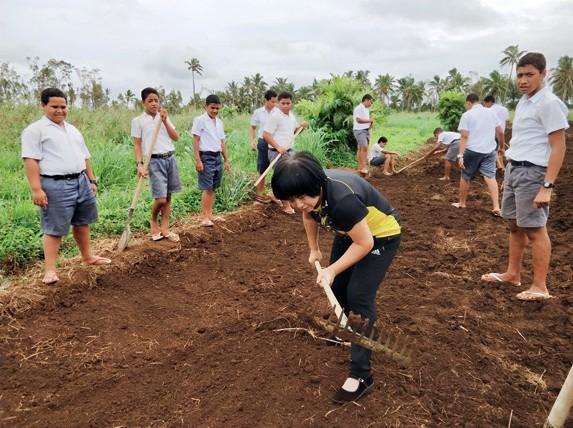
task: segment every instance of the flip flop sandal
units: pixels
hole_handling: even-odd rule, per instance
[[[153,234],[151,236],[151,240],[154,241],[158,241],[162,240],[165,236],[160,232],[159,233]]]
[[[173,232],[166,233],[168,234],[163,235],[164,238],[171,242],[180,242],[180,238],[179,235]]]
[[[214,223],[210,220],[203,220],[200,225],[203,227],[213,227],[214,225]]]
[[[42,283],[46,285],[52,285],[59,281],[59,277],[58,277],[56,272],[54,271],[47,271],[44,276],[42,280]]]
[[[112,263],[112,261],[111,259],[99,256],[93,256],[93,260],[90,262],[85,262],[86,264],[95,266],[108,265]]]
[[[509,281],[504,280],[501,278],[501,274],[491,272],[493,273],[488,273],[481,276],[481,281],[482,281],[490,283],[506,283],[511,284],[517,287],[521,286],[521,282],[516,283]],[[493,280],[489,279],[487,278],[493,278]]]
[[[516,295],[516,298],[523,301],[540,301],[547,300],[553,298],[549,293],[535,292],[526,290]]]

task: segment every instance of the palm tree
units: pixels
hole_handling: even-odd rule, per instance
[[[489,77],[484,79],[484,86],[483,88],[486,93],[495,97],[499,99],[503,95],[505,96],[507,92],[507,89],[511,80],[507,81],[508,78],[500,73],[499,71],[495,70],[490,73]]]
[[[195,87],[194,74],[197,73],[198,75],[202,75],[203,68],[197,58],[192,58],[190,61],[188,60],[184,63],[188,65],[188,70],[192,70],[192,81],[193,99],[197,98],[196,97]]]
[[[512,73],[519,60],[527,51],[519,51],[518,45],[511,45],[502,51],[503,57],[500,62],[500,66],[510,66],[509,79],[503,97],[504,103],[506,96],[510,83],[512,79]]]
[[[470,79],[468,77],[464,77],[457,69],[458,68],[454,68],[448,71],[448,75],[445,79],[446,83],[445,85],[445,89],[456,92],[463,93],[469,88]]]
[[[428,82],[429,91],[432,100],[432,104],[436,104],[441,94],[444,90],[446,86],[446,79],[441,79],[439,75],[435,75],[432,80]]]
[[[393,75],[387,74],[379,75],[375,80],[375,88],[378,96],[382,104],[387,104],[389,100],[390,96],[395,89],[396,85],[396,81]]]
[[[370,71],[368,70],[359,70],[355,72],[354,78],[359,81],[360,81],[362,85],[366,88],[370,87],[369,75]]]
[[[288,78],[278,77],[277,77],[271,88],[272,89],[278,93],[283,92],[288,92],[292,94],[294,94],[294,89],[295,91],[294,85],[292,82],[288,82]]]
[[[135,95],[129,88],[124,95],[125,102],[128,108],[129,108],[133,100],[134,102],[135,98]]]
[[[559,59],[557,67],[553,69],[549,80],[553,87],[554,93],[562,99],[565,103],[570,104],[573,100],[573,57],[568,56],[564,56]]]

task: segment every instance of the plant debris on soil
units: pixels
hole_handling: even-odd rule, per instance
[[[477,178],[473,183],[466,211],[449,206],[457,197],[457,175],[448,183],[441,182],[442,161],[436,158],[392,178],[376,174],[371,180],[401,213],[403,229],[402,246],[377,296],[379,325],[390,334],[404,336],[414,345],[412,363],[406,367],[379,354],[373,357],[375,385],[371,393],[356,403],[338,407],[329,398],[347,377],[349,354],[348,347],[328,346],[313,318],[328,313],[325,295],[315,283],[316,272],[307,262],[308,252],[301,217],[284,215],[277,206],[250,207],[227,216],[227,221],[208,231],[190,227],[180,228],[181,244],[145,242],[115,256],[111,268],[82,268],[53,287],[15,287],[1,295],[2,313],[0,328],[0,426],[12,427],[85,426],[216,427],[508,427],[541,427],[573,362],[573,270],[571,264],[573,233],[573,153],[569,132],[567,157],[557,183],[549,224],[553,247],[548,289],[555,298],[541,302],[521,302],[514,297],[531,282],[531,252],[526,251],[522,285],[480,283],[482,273],[503,271],[507,263],[508,227],[502,219],[490,216],[490,202],[485,186]],[[331,236],[321,232],[323,254],[329,253]]]

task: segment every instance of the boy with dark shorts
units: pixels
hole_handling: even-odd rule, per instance
[[[251,146],[253,150],[257,150],[257,169],[259,175],[264,173],[269,166],[268,146],[263,137],[264,126],[269,116],[275,109],[277,102],[277,93],[272,90],[267,90],[264,95],[264,105],[253,112],[250,124],[250,136]],[[264,178],[257,184],[256,191],[255,202],[262,204],[270,203],[271,199],[263,195],[265,186],[265,180]],[[255,134],[257,133],[258,142],[255,145]]]
[[[131,135],[134,140],[135,157],[137,162],[137,172],[140,177],[144,177],[149,173],[152,195],[154,199],[150,221],[152,241],[157,241],[165,238],[173,242],[180,241],[178,234],[169,231],[169,222],[171,211],[171,193],[182,191],[176,161],[174,156],[175,148],[173,142],[178,140],[179,136],[174,126],[169,119],[167,110],[160,108],[160,103],[158,91],[149,87],[142,90],[141,95],[142,101],[145,111],[131,122]],[[162,122],[153,150],[147,171],[143,170],[144,161],[153,137],[158,122]],[[161,224],[158,223],[158,216],[161,212]]]
[[[567,119],[568,110],[564,103],[551,92],[543,83],[547,73],[545,56],[540,53],[528,53],[521,58],[517,65],[517,81],[519,90],[523,95],[516,108],[509,148],[505,153],[508,163],[505,172],[502,205],[502,217],[510,221],[509,250],[509,257],[507,269],[504,273],[489,273],[482,276],[483,281],[496,283],[503,282],[517,286],[521,285],[521,264],[524,252],[528,242],[532,244],[533,278],[531,286],[515,296],[519,299],[527,301],[542,300],[550,298],[546,283],[551,253],[551,244],[546,225],[549,213],[549,206],[553,189],[565,156],[565,131],[569,126]]]
[[[83,262],[90,265],[104,265],[112,263],[110,259],[93,255],[90,246],[89,224],[94,223],[98,218],[96,202],[97,181],[93,173],[90,160],[90,154],[86,146],[82,135],[74,126],[65,121],[67,114],[67,98],[61,90],[49,87],[41,92],[41,105],[46,116],[27,127],[22,133],[22,157],[24,161],[26,175],[30,185],[34,204],[39,206],[45,259],[45,271],[42,283],[53,284],[59,280],[56,269],[56,261],[62,237],[67,234],[71,224],[74,238],[79,248]]]
[[[385,147],[388,142],[387,137],[381,136],[378,140],[377,144],[374,144],[370,151],[368,155],[368,161],[371,166],[383,166],[383,175],[392,175],[394,172],[394,161],[393,156],[399,156],[400,152],[387,150]]]
[[[466,203],[471,181],[478,171],[483,177],[492,201],[492,215],[499,217],[501,215],[499,203],[499,189],[495,178],[496,172],[496,135],[502,146],[505,142],[499,119],[493,111],[482,106],[479,102],[479,97],[475,94],[469,94],[466,98],[466,112],[462,114],[458,129],[461,135],[458,157],[458,164],[461,170],[459,190],[459,201],[451,205],[457,208],[466,208]]]
[[[222,155],[224,159],[224,167],[226,172],[230,171],[230,166],[224,140],[225,136],[223,122],[218,116],[222,103],[217,95],[209,95],[206,99],[205,108],[206,112],[194,119],[191,132],[193,136],[193,142],[195,161],[195,167],[198,173],[198,182],[199,188],[202,192],[202,214],[203,218],[201,225],[205,227],[214,227],[214,221],[222,221],[223,219],[212,215],[216,189],[220,187],[223,171]]]
[[[457,162],[457,157],[459,150],[459,145],[461,137],[461,133],[455,132],[445,131],[441,128],[436,128],[433,133],[436,143],[432,150],[423,157],[427,158],[437,151],[442,145],[446,146],[447,150],[444,156],[444,176],[438,179],[442,181],[449,181],[451,173],[452,166],[456,166]]]

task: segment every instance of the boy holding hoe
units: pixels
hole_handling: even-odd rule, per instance
[[[218,96],[210,95],[206,97],[205,108],[205,113],[195,118],[192,126],[193,144],[195,160],[195,167],[198,174],[198,182],[199,188],[202,192],[202,213],[203,219],[200,226],[207,227],[214,227],[214,221],[221,221],[224,219],[212,215],[216,189],[220,187],[223,171],[223,163],[221,159],[223,155],[225,172],[229,172],[230,166],[224,139],[225,138],[223,122],[218,116],[222,104]]]
[[[164,239],[177,243],[180,239],[176,233],[169,231],[169,222],[171,211],[171,193],[181,191],[181,185],[174,153],[175,149],[173,142],[178,140],[179,136],[174,126],[169,119],[167,110],[160,108],[160,101],[158,91],[149,87],[142,90],[141,97],[145,111],[139,116],[133,119],[131,125],[131,135],[134,140],[135,157],[137,162],[137,172],[140,177],[146,177],[149,173],[151,190],[154,200],[152,208],[150,223],[151,229],[151,240],[156,241]],[[152,143],[153,136],[157,126],[161,126],[152,152],[147,171],[144,170],[144,160]],[[159,214],[161,214],[161,223],[157,222]]]
[[[442,181],[449,181],[450,179],[452,167],[457,167],[457,157],[459,150],[459,146],[461,138],[461,134],[457,132],[445,131],[441,128],[437,127],[433,132],[436,143],[432,150],[425,155],[424,158],[428,158],[438,150],[443,144],[448,148],[444,157],[444,176],[438,179]]]
[[[82,260],[87,265],[106,265],[111,263],[110,259],[94,255],[91,253],[89,225],[95,222],[98,216],[96,202],[97,181],[92,170],[89,153],[81,133],[72,125],[65,121],[67,114],[67,98],[61,90],[54,88],[47,88],[41,92],[41,106],[46,116],[26,127],[21,135],[22,149],[25,171],[32,193],[33,203],[39,206],[45,261],[43,284],[53,284],[59,281],[56,269],[56,260],[62,238],[67,234],[71,225],[74,238],[79,248]]]

